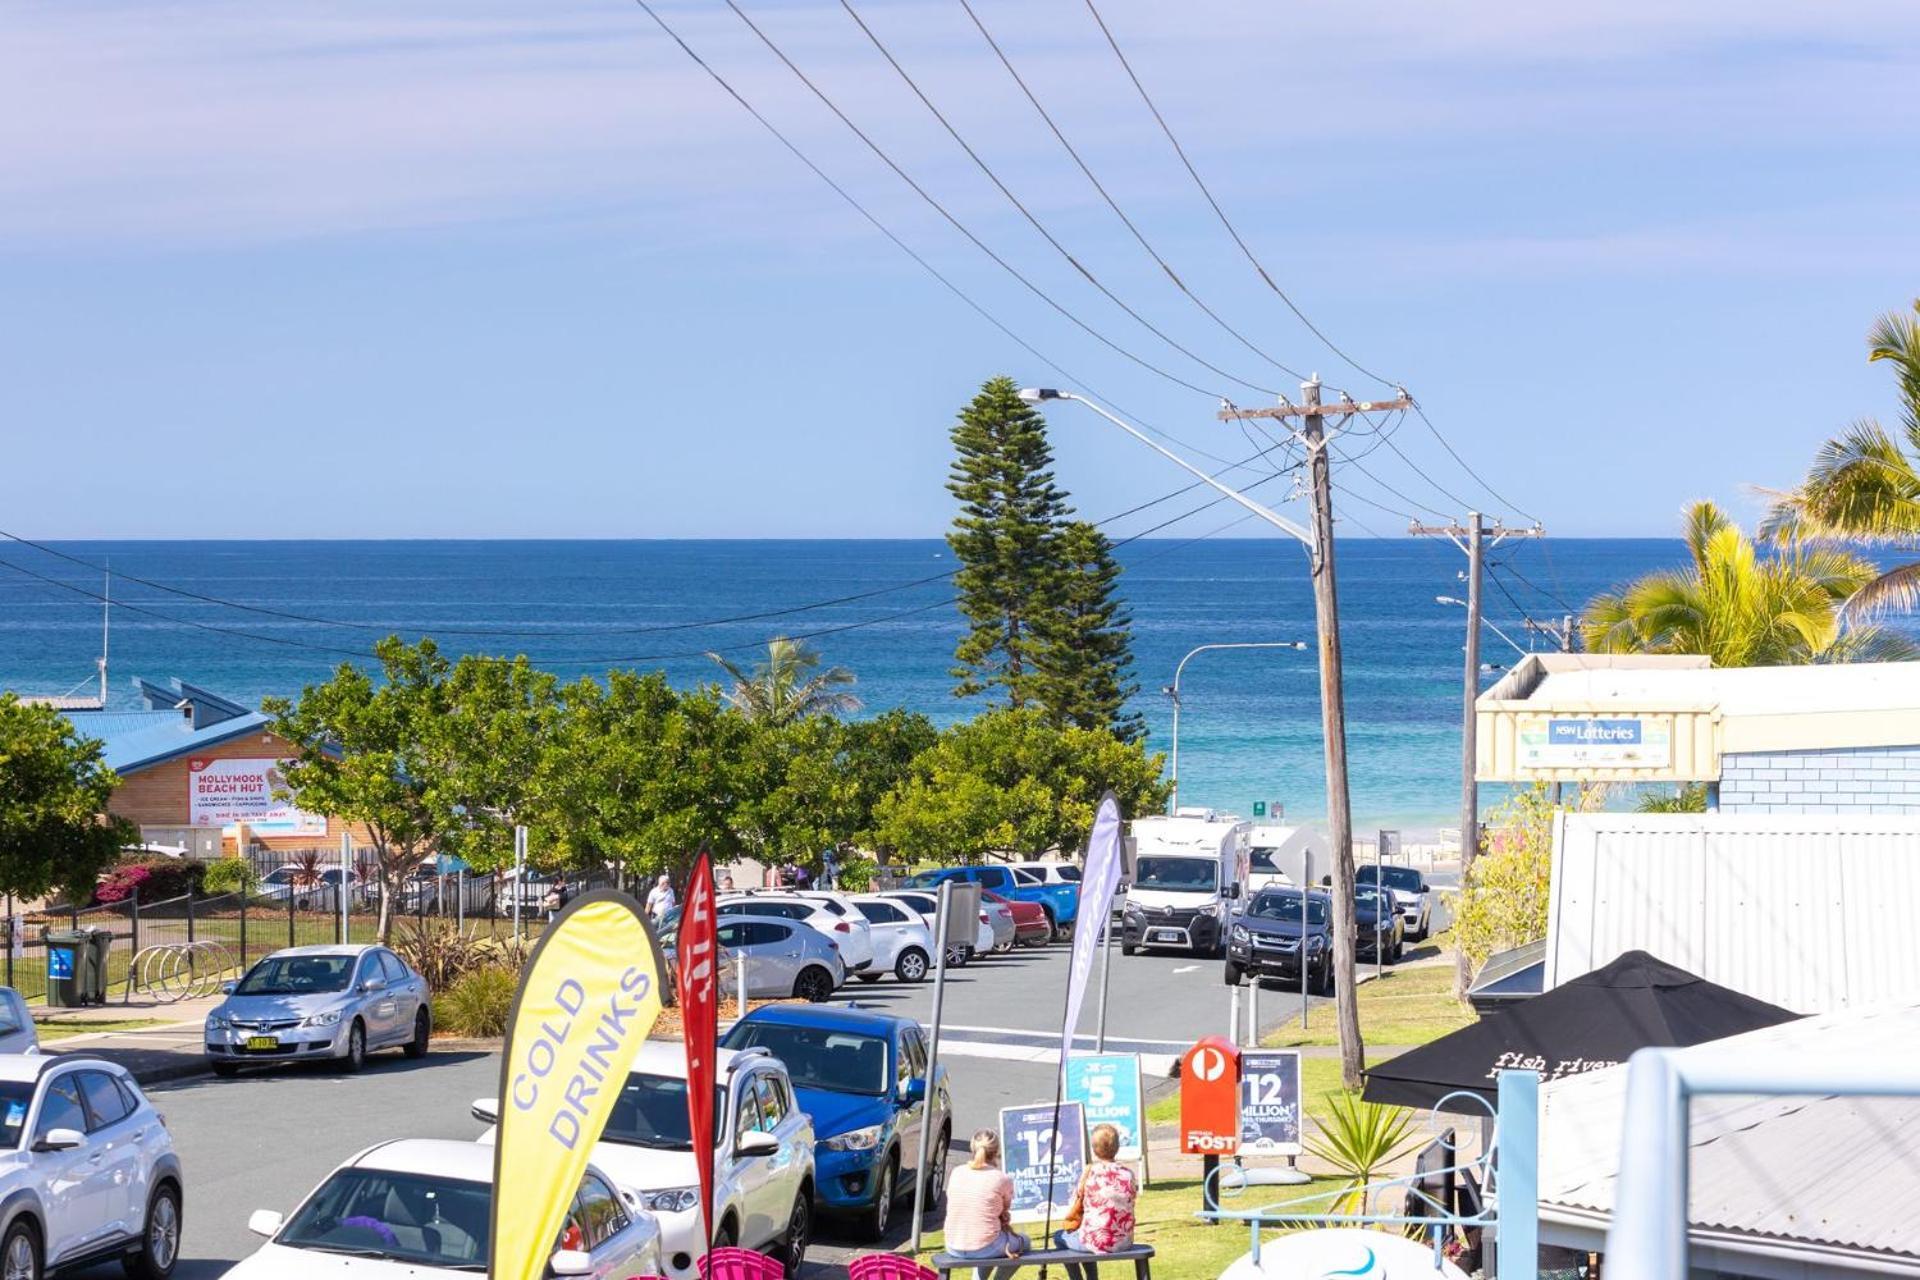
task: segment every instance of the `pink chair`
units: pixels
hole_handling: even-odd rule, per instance
[[[904,1255],[892,1253],[877,1253],[859,1256],[848,1263],[849,1280],[938,1280],[937,1273],[932,1269]]]
[[[710,1251],[698,1260],[698,1269],[703,1280],[784,1280],[784,1268],[778,1260],[755,1251],[736,1247],[722,1247]]]

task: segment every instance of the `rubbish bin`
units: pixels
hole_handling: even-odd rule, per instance
[[[42,938],[46,948],[47,1002],[50,1007],[66,1008],[77,1007],[82,1003],[85,989],[82,985],[82,972],[93,964],[87,933],[75,931],[47,931]]]
[[[109,928],[95,926],[83,931],[88,935],[90,964],[85,967],[85,980],[83,984],[83,999],[87,1004],[106,1004],[109,969],[109,956],[114,936],[113,931]]]

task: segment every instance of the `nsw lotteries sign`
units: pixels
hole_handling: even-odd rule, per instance
[[[1302,1153],[1300,1056],[1294,1052],[1246,1051],[1240,1058],[1240,1109],[1241,1131],[1239,1150],[1243,1154],[1296,1155]]]
[[[1052,1103],[1001,1109],[1000,1132],[1004,1170],[1014,1182],[1014,1196],[1009,1216],[1015,1221],[1043,1220],[1050,1215],[1057,1222],[1063,1218],[1085,1165],[1085,1119],[1081,1103],[1070,1101],[1059,1104],[1057,1129],[1055,1124],[1056,1108]]]
[[[243,823],[255,834],[266,836],[324,836],[327,832],[326,817],[294,808],[285,779],[285,762],[275,758],[236,758],[216,759],[190,758],[188,764],[190,826],[231,829]]]
[[[1143,1112],[1139,1056],[1134,1054],[1074,1054],[1067,1060],[1066,1095],[1082,1105],[1086,1125],[1089,1131],[1101,1123],[1114,1125],[1120,1136],[1119,1161],[1137,1161],[1143,1157]]]
[[[1648,716],[1595,718],[1579,717],[1535,716],[1521,718],[1518,727],[1520,766],[1539,769],[1620,767],[1625,768],[1662,768],[1671,764],[1671,724],[1668,718]]]

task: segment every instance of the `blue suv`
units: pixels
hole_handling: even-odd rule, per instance
[[[945,1068],[939,1071],[930,1108],[924,1095],[927,1055],[920,1025],[914,1020],[861,1009],[824,1005],[768,1005],[753,1010],[724,1035],[721,1046],[732,1050],[765,1047],[785,1065],[801,1109],[811,1118],[816,1139],[816,1198],[823,1212],[856,1217],[862,1234],[876,1241],[885,1235],[898,1199],[913,1192],[912,1167],[918,1159],[923,1124],[933,1124],[926,1202],[931,1210],[943,1193],[953,1114]]]

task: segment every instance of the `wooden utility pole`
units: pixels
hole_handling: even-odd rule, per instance
[[[1355,413],[1411,408],[1412,400],[1403,394],[1392,401],[1358,403],[1343,399],[1338,405],[1322,406],[1318,376],[1302,384],[1305,404],[1263,409],[1225,409],[1218,415],[1222,420],[1299,418],[1302,424],[1296,435],[1307,451],[1310,471],[1313,545],[1310,550],[1318,640],[1328,821],[1332,855],[1335,997],[1344,1087],[1358,1090],[1364,1065],[1364,1049],[1358,1015],[1355,964],[1356,925],[1354,903],[1355,877],[1344,711],[1342,652],[1339,628],[1330,468],[1326,419],[1333,415],[1342,422]]]
[[[1559,651],[1565,653],[1575,652],[1578,635],[1573,615],[1565,614],[1559,623],[1540,621],[1528,618],[1523,621],[1523,626],[1526,631],[1542,634],[1552,639]]]
[[[1538,525],[1526,530],[1508,530],[1498,524],[1488,529],[1481,512],[1469,512],[1466,525],[1429,526],[1416,522],[1408,528],[1412,536],[1442,536],[1462,547],[1468,557],[1466,610],[1468,615],[1464,649],[1464,692],[1462,722],[1461,848],[1460,872],[1462,888],[1480,845],[1477,776],[1477,700],[1479,693],[1483,550],[1489,538],[1496,545],[1508,536],[1544,536]],[[1472,976],[1465,949],[1456,948],[1454,992],[1457,999],[1464,1001]]]

